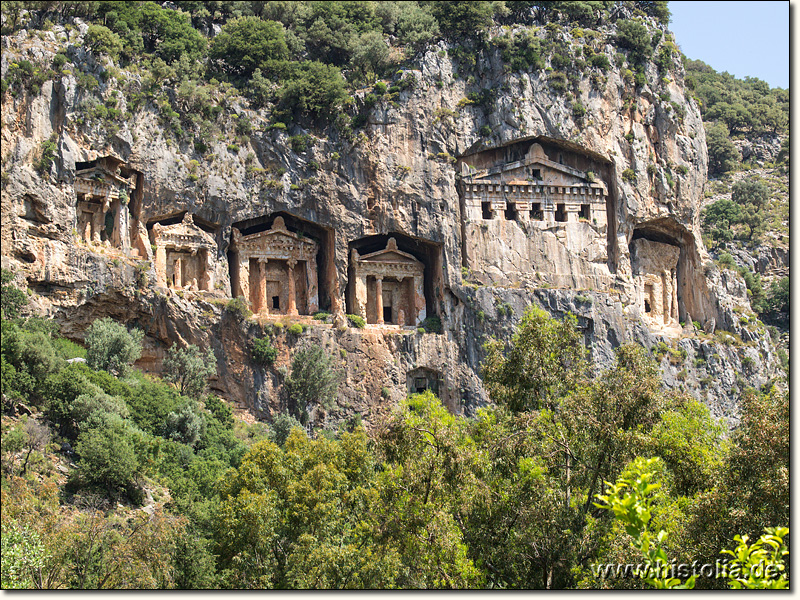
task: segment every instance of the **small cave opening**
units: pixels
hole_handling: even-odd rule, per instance
[[[440,297],[443,292],[442,244],[409,236],[396,232],[386,234],[374,235],[352,241],[348,245],[349,254],[348,283],[346,290],[347,313],[361,316],[367,323],[415,326],[427,316],[440,316]]]
[[[228,251],[232,297],[243,296],[250,304],[253,312],[274,312],[280,314],[312,314],[319,310],[330,311],[338,288],[334,253],[335,235],[334,230],[285,212],[281,211],[241,221],[232,224],[232,239]]]

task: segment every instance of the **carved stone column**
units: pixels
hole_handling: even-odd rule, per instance
[[[257,312],[269,315],[269,304],[266,295],[266,270],[268,259],[259,259],[258,297],[259,307]]]
[[[311,257],[309,260],[305,261],[306,286],[308,299],[308,310],[309,314],[313,314],[319,311],[319,294],[317,282],[317,266],[315,257]]]
[[[376,316],[378,324],[384,324],[383,314],[382,281],[382,277],[376,277]]]
[[[672,294],[673,299],[672,304],[672,316],[677,322],[678,318],[678,307],[677,284],[677,279],[676,272],[674,269],[671,271]]]
[[[179,290],[182,286],[182,258],[177,258],[174,263],[173,269],[174,279],[174,288]]]
[[[413,277],[414,292],[413,305],[414,312],[412,321],[415,325],[422,321],[427,317],[426,310],[426,301],[424,291],[424,277],[421,273],[420,275]]]
[[[287,277],[288,275],[287,286],[288,293],[287,312],[288,315],[297,315],[298,313],[296,303],[296,295],[294,274],[294,270],[296,263],[294,259],[287,261]]]
[[[245,302],[250,302],[250,264],[249,255],[245,252],[239,252],[239,285],[238,296],[242,296]]]
[[[104,227],[104,213],[99,210],[94,210],[92,216],[92,241],[96,243],[101,243],[101,233]]]
[[[663,320],[664,324],[668,324],[670,320],[672,309],[671,305],[672,295],[672,283],[670,273],[665,270],[662,274],[662,284],[663,312]]]

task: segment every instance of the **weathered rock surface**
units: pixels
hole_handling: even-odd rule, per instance
[[[403,73],[417,81],[393,102],[382,101],[372,108],[362,131],[350,142],[332,129],[303,152],[293,151],[289,132],[268,128],[268,114],[248,109],[243,99],[227,102],[224,114],[232,131],[235,116],[249,120],[254,128],[244,144],[234,146],[224,131],[201,156],[188,140],[178,140],[164,127],[156,106],[150,102],[110,133],[107,126],[87,117],[88,92],[80,87],[74,72],[44,85],[39,94],[3,98],[2,266],[15,270],[40,297],[38,309],[56,317],[65,335],[80,341],[92,320],[106,315],[143,329],[147,335],[141,368],[158,373],[165,349],[175,342],[214,348],[219,370],[211,388],[265,419],[285,407],[282,386],[292,351],[310,343],[323,345],[341,364],[344,380],[336,409],[315,419],[334,423],[357,411],[373,424],[415,385],[416,373],[438,378],[440,395],[451,410],[469,413],[488,400],[479,380],[483,344],[490,335],[508,338],[527,307],[538,303],[555,316],[575,312],[598,369],[611,365],[614,347],[631,340],[650,346],[663,339],[686,350],[683,366],[664,364],[666,386],[686,388],[722,416],[735,420],[741,378],[758,387],[775,374],[773,350],[765,330],[743,324],[739,313],[750,309],[739,275],[716,268],[699,234],[699,213],[707,166],[705,135],[697,106],[683,94],[681,64],[676,61],[666,84],[654,65],[647,66],[645,86],[640,89],[614,69],[596,83],[582,77],[577,98],[571,99],[550,87],[545,73],[506,73],[497,53],[478,66],[473,79],[455,75],[464,68],[447,55],[445,44],[425,52],[418,70]],[[526,140],[554,140],[580,161],[585,154],[604,166],[596,174],[608,189],[607,219],[535,228],[515,219],[466,220],[459,171],[466,158]],[[321,249],[319,308],[333,313],[332,325],[304,319],[312,327],[300,337],[281,332],[274,340],[281,352],[273,368],[261,369],[250,358],[249,339],[263,333],[259,324],[241,323],[220,307],[232,294],[230,261],[232,231],[268,226],[279,213],[295,231],[315,238]],[[344,327],[352,249],[360,244],[383,243],[393,235],[425,264],[427,313],[441,317],[443,334],[421,333],[414,327],[368,325],[364,330]],[[140,174],[143,185],[129,202],[132,254],[105,242],[85,241],[77,230],[75,174],[81,164],[112,155]],[[631,242],[641,237],[675,247],[680,322],[715,323],[716,336],[684,335],[680,327],[659,327],[644,318],[645,307],[631,260]],[[179,222],[188,212],[217,244],[208,260],[214,285],[204,291],[173,290],[154,266],[153,224]],[[3,39],[2,76],[14,57],[51,61],[64,29],[56,28],[53,39],[31,41],[23,32]],[[70,35],[68,54],[83,70],[100,75],[107,68],[80,47],[81,23]],[[58,148],[50,171],[38,173],[33,166],[51,135]],[[464,103],[470,92],[491,90],[492,103]],[[98,87],[105,99],[116,89],[112,77]],[[721,329],[741,337],[728,345],[720,341]],[[564,166],[572,159],[555,157],[551,147],[547,160]],[[587,109],[579,118],[572,107],[577,100]],[[613,57],[616,48],[603,44],[598,49]],[[128,100],[120,94],[118,108],[124,113]],[[765,265],[784,258],[764,256]],[[566,42],[580,43],[564,31]]]

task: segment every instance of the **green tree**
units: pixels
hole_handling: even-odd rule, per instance
[[[511,341],[511,347],[505,353],[502,343],[495,341],[486,344],[487,355],[483,365],[483,379],[493,401],[516,412],[542,408],[554,409],[561,398],[584,378],[587,366],[582,337],[577,328],[577,319],[571,314],[560,321],[552,319],[541,309],[531,308],[525,314]]]
[[[703,222],[704,230],[710,233],[712,238],[720,242],[731,242],[734,238],[734,232],[733,227],[742,222],[742,211],[740,206],[736,203],[730,200],[723,199],[715,202],[706,207],[703,212]]]
[[[734,184],[732,188],[732,201],[741,207],[741,218],[743,223],[748,226],[751,241],[765,230],[765,210],[769,197],[769,188],[759,180],[743,179]]]
[[[123,43],[119,36],[105,26],[92,24],[88,28],[84,41],[86,47],[96,54],[104,54],[110,57],[111,59],[116,60],[123,48]]]
[[[731,140],[728,128],[724,123],[714,123],[716,124],[706,126],[706,141],[709,161],[708,168],[709,175],[720,175],[736,168],[741,159],[739,152]]]
[[[790,304],[790,281],[789,277],[785,277],[780,280],[772,284],[769,290],[767,300],[767,307],[772,312],[783,312],[788,313]]]
[[[140,329],[127,330],[123,325],[117,323],[110,318],[106,317],[94,321],[86,333],[85,338],[87,349],[87,365],[93,369],[101,369],[117,375],[125,373],[131,364],[141,356],[143,333]]]
[[[285,68],[285,62],[289,57],[289,51],[286,42],[285,30],[282,24],[274,21],[264,20],[254,16],[236,18],[227,22],[214,38],[209,50],[209,58],[218,61],[223,65],[225,71],[247,77],[251,76],[256,69],[260,69],[263,75],[271,78],[281,74]]]
[[[198,347],[191,344],[182,349],[175,343],[168,351],[163,364],[165,380],[176,384],[182,395],[197,399],[201,398],[207,388],[207,379],[216,375],[216,359],[212,349],[208,348],[204,353]]]
[[[135,449],[132,433],[124,421],[118,418],[109,420],[103,428],[90,429],[79,436],[75,448],[79,458],[75,474],[86,484],[99,486],[112,495],[123,493],[134,481],[139,472],[139,462]]]
[[[329,410],[335,401],[340,379],[339,373],[334,369],[331,357],[319,346],[313,345],[296,353],[292,360],[290,374],[286,381],[286,388],[295,413],[303,423],[307,423],[312,409],[317,405]]]
[[[2,317],[5,319],[17,319],[20,309],[27,304],[27,299],[25,293],[13,285],[14,279],[14,274],[5,268],[0,271],[0,283],[2,286],[0,289],[0,307],[2,310]]]
[[[632,20],[621,20],[617,22],[617,42],[620,47],[628,50],[631,63],[637,66],[641,66],[651,57],[653,49],[651,43],[651,39],[647,27],[640,22]]]
[[[438,22],[440,31],[447,37],[453,40],[481,38],[492,24],[495,7],[492,2],[485,1],[463,2],[446,0],[432,3],[430,8],[431,12]]]
[[[431,392],[412,396],[403,402],[379,437],[379,453],[385,464],[377,485],[379,495],[373,509],[380,541],[389,547],[397,550],[404,567],[398,585],[404,588],[458,588],[479,586],[482,582],[482,573],[469,556],[463,533],[459,526],[472,501],[471,496],[477,483],[473,467],[477,449],[469,436],[466,421],[449,413]]]
[[[322,120],[329,119],[338,113],[348,101],[349,97],[345,89],[345,82],[340,71],[337,67],[314,61],[305,61],[293,68],[286,82],[279,92],[279,107],[282,113],[289,116],[304,116]]]

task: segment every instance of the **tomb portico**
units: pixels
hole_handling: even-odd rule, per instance
[[[351,252],[352,279],[350,283],[352,287],[351,296],[354,300],[353,310],[368,323],[375,324],[415,325],[426,318],[426,302],[424,290],[424,264],[412,255],[399,250],[395,238],[389,238],[385,248],[362,256],[355,247]]]
[[[538,223],[545,228],[561,222],[566,223],[577,223],[583,218],[599,227],[607,224],[606,205],[609,191],[605,182],[593,179],[590,173],[550,159],[540,144],[534,142],[521,160],[498,164],[477,170],[466,162],[462,163],[462,186],[467,218],[472,221],[500,219]]]
[[[641,313],[654,327],[672,327],[679,326],[678,287],[677,267],[680,255],[680,247],[639,237],[631,242],[633,272],[635,280],[637,303]]]
[[[269,230],[247,235],[243,235],[237,228],[233,228],[231,251],[234,296],[241,296],[248,300],[254,313],[265,315],[274,314],[312,314],[319,310],[316,260],[318,245],[315,241],[288,230],[283,217],[277,216]]]
[[[129,217],[127,204],[131,194],[136,187],[136,172],[123,167],[123,161],[113,156],[107,156],[88,163],[78,163],[74,185],[77,201],[76,212],[77,219],[76,228],[82,239],[88,243],[97,243],[106,242],[115,247],[128,249],[130,245],[129,234]]]
[[[212,262],[216,248],[214,237],[196,225],[191,214],[187,212],[180,223],[170,225],[154,224],[151,231],[151,239],[155,247],[155,267],[159,285],[175,289],[199,290],[208,291],[213,290],[213,267]]]

